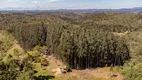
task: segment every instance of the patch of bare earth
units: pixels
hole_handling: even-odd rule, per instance
[[[49,65],[48,67],[47,65],[47,69],[50,70],[51,70],[51,73],[52,71],[55,75],[62,74],[61,69],[59,68],[64,68],[65,66],[61,61],[56,59],[57,58],[52,55],[49,56],[44,56],[44,58],[48,61]]]

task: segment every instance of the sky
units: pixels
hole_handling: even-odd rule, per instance
[[[138,7],[142,7],[142,0],[0,0],[0,9],[44,9],[42,10],[46,9],[44,10],[57,9],[114,9],[127,8]]]

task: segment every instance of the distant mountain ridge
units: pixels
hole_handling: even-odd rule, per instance
[[[137,13],[142,12],[142,7],[136,7],[134,8],[129,8],[115,9],[64,9],[50,10],[0,10],[0,12],[14,12],[18,13],[16,12],[23,13],[27,12],[30,13],[35,13],[48,12],[82,12],[87,13],[100,12],[114,12],[127,13]]]

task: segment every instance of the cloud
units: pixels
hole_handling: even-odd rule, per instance
[[[21,3],[25,3],[27,2],[23,0],[22,2],[21,0]]]
[[[47,2],[56,2],[59,1],[59,0],[32,0],[32,3],[40,3],[40,2],[46,2],[47,1]],[[61,0],[60,0],[61,1]]]
[[[40,3],[40,0],[33,0],[32,3],[36,3],[34,4]]]
[[[26,0],[5,0],[8,2],[13,2],[16,3],[14,2],[26,3]]]
[[[52,2],[63,1],[61,0],[31,0],[32,3],[36,3],[43,2]],[[26,0],[7,0],[5,1],[12,2],[23,2],[24,3],[28,1]]]
[[[60,0],[48,0],[48,2],[55,2]]]
[[[19,1],[17,0],[8,0],[6,1],[12,2]]]

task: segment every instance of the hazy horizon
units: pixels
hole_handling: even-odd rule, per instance
[[[29,0],[31,1],[27,0],[0,0],[1,1],[0,5],[0,9],[2,10],[6,9],[7,10],[13,10],[11,9],[20,10],[38,10],[36,9],[45,10],[49,10],[54,9],[52,10],[59,9],[114,9],[129,8],[138,7],[142,7],[142,1],[140,0],[118,0],[120,1],[116,0]]]

